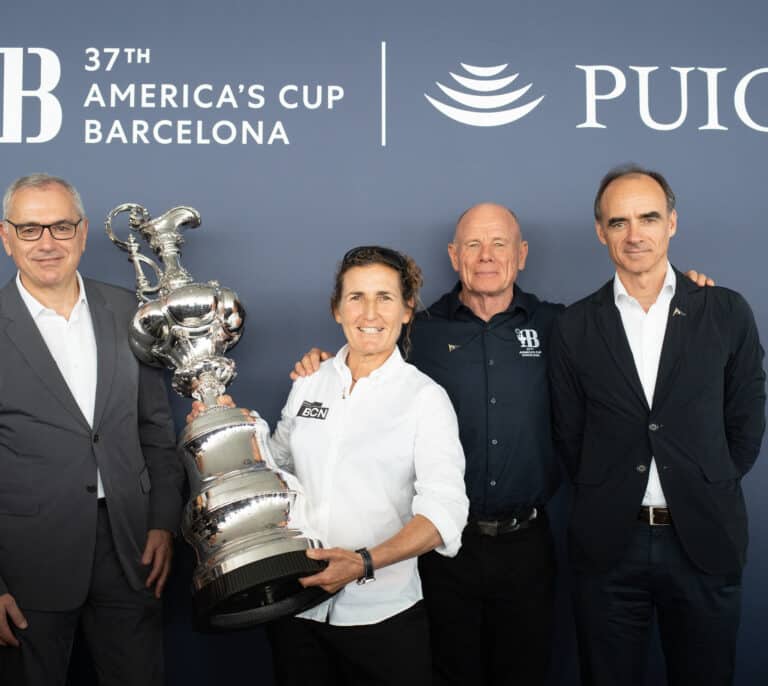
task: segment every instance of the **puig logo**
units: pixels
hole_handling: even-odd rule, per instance
[[[509,76],[497,78],[508,66],[507,64],[483,67],[461,63],[461,67],[471,76],[463,76],[450,72],[451,77],[469,93],[458,91],[437,82],[435,83],[445,95],[462,107],[448,105],[431,97],[425,93],[425,97],[439,112],[456,121],[470,126],[485,127],[501,126],[517,121],[535,109],[543,99],[543,95],[536,99],[523,105],[507,108],[528,92],[532,84],[511,91],[495,93],[506,88],[518,77],[518,72]]]
[[[62,110],[60,102],[52,93],[58,84],[61,76],[61,67],[59,57],[52,51],[45,48],[27,48],[27,55],[37,55],[38,60],[26,59],[26,66],[39,62],[39,88],[31,90],[24,90],[24,78],[25,57],[23,48],[0,48],[0,54],[2,82],[2,119],[0,131],[0,143],[22,143],[23,105],[24,98],[37,98],[39,102],[40,120],[38,134],[23,139],[27,143],[42,143],[52,140],[59,132],[62,122]]]

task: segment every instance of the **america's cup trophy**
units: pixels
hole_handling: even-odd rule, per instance
[[[305,550],[323,545],[300,527],[301,491],[296,479],[277,468],[268,449],[269,426],[253,412],[217,405],[217,399],[235,377],[235,363],[223,354],[240,340],[246,314],[235,292],[214,281],[199,283],[179,264],[182,230],[199,227],[200,213],[189,207],[175,207],[155,219],[139,204],[127,203],[114,208],[105,220],[108,237],[127,253],[135,268],[139,306],[127,332],[132,350],[141,362],[173,369],[173,388],[181,395],[201,400],[206,408],[183,431],[178,441],[191,487],[191,498],[184,511],[182,533],[196,553],[198,563],[191,580],[196,619],[199,628],[217,630],[242,628],[307,609],[329,596],[321,588],[303,588],[297,579],[320,571],[324,563],[308,559]],[[130,232],[126,241],[118,239],[112,228],[113,219],[127,212],[129,228],[146,240],[164,267],[140,252],[140,244]],[[145,267],[154,272],[154,284],[145,276]]]

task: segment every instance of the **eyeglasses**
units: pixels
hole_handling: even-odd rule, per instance
[[[17,224],[7,219],[2,220],[14,227],[17,236],[20,240],[27,241],[36,241],[41,238],[45,229],[48,229],[53,239],[60,240],[69,240],[75,237],[77,227],[81,222],[83,218],[81,216],[76,222],[60,221],[50,224],[39,224],[33,223]]]
[[[368,264],[372,262],[380,261],[390,266],[398,271],[402,271],[406,269],[406,261],[403,255],[396,251],[389,248],[378,246],[359,246],[348,251],[344,256],[342,262],[344,264]]]

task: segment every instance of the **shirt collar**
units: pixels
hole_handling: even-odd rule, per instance
[[[395,346],[394,350],[384,363],[369,374],[367,378],[372,380],[383,379],[390,375],[406,363],[403,359],[398,346]],[[349,350],[348,344],[344,344],[336,354],[333,361],[334,366],[344,381],[351,381],[351,371],[347,365],[346,361]]]
[[[667,268],[664,281],[659,296],[663,294],[668,294],[670,298],[673,297],[676,291],[676,276],[670,263],[667,260]],[[617,306],[623,301],[631,300],[635,300],[627,291],[617,272],[614,277],[613,284],[614,301]]]
[[[46,307],[35,298],[26,288],[23,284],[20,277],[20,272],[17,271],[16,280],[16,286],[23,301],[30,313],[33,319],[37,319],[43,312],[54,312],[51,309]],[[84,283],[78,270],[76,276],[78,284],[79,292],[78,298],[71,312],[75,313],[75,311],[81,303],[87,307],[88,303]]]
[[[513,313],[518,309],[522,310],[526,315],[530,315],[532,308],[531,296],[523,290],[515,283],[513,286],[513,299],[509,306],[503,313]],[[459,280],[450,293],[450,299],[449,306],[451,317],[455,319],[457,314],[462,311],[466,311],[474,314],[461,300],[459,296],[462,286]]]

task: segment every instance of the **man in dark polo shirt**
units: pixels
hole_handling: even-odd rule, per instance
[[[541,684],[546,680],[551,650],[556,563],[545,505],[559,485],[559,473],[551,436],[549,391],[547,380],[547,348],[551,327],[562,306],[544,302],[514,285],[518,272],[524,268],[528,250],[515,215],[507,208],[493,204],[479,204],[460,216],[448,254],[461,282],[418,316],[412,333],[413,349],[408,359],[447,390],[457,413],[466,461],[465,481],[470,502],[470,516],[458,555],[454,559],[431,554],[421,557],[420,568],[432,637],[435,684]]]

